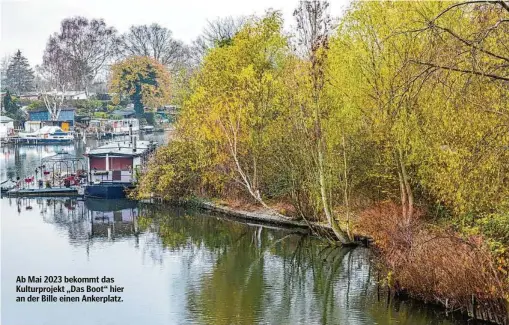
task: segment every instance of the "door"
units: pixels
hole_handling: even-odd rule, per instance
[[[68,127],[70,126],[69,122],[63,122],[61,127],[63,131],[67,131],[65,132],[69,131],[70,128]]]
[[[120,181],[121,179],[121,171],[119,170],[114,170],[112,173],[112,180],[115,181]]]

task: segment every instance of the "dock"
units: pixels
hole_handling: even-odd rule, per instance
[[[18,197],[25,197],[29,196],[42,197],[49,197],[60,196],[58,197],[67,196],[82,196],[82,187],[72,186],[70,187],[66,187],[44,188],[30,188],[12,189],[6,193],[7,196]]]

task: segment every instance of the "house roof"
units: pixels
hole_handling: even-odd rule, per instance
[[[65,96],[75,96],[83,94],[85,94],[87,93],[83,90],[79,90],[77,91],[65,91],[63,94]],[[62,93],[63,92],[59,91],[53,90],[54,91],[43,92],[43,94],[52,95],[62,95]],[[92,93],[89,93],[89,95],[92,95]]]
[[[39,92],[27,92],[20,94],[19,97],[35,97],[40,95]]]
[[[143,154],[148,150],[154,148],[157,144],[156,142],[146,141],[137,141],[137,149],[135,152],[132,144],[128,141],[116,141],[102,146],[89,151],[85,156],[105,156],[106,154],[114,156],[139,156]]]

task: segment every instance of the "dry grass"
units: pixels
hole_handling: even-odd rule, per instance
[[[435,229],[426,224],[423,217],[424,213],[420,210],[409,224],[402,222],[400,207],[392,203],[384,203],[363,211],[360,215],[357,227],[364,233],[373,237],[384,265],[388,270],[388,280],[390,285],[397,290],[407,292],[418,298],[431,302],[447,303],[450,308],[459,308],[467,310],[471,303],[474,294],[480,305],[478,315],[490,315],[491,319],[503,323],[504,318],[507,323],[507,299],[509,295],[508,282],[503,273],[497,269],[494,258],[481,237],[464,237],[452,231]]]

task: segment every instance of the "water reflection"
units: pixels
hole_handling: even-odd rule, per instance
[[[166,250],[187,252],[184,269],[188,271],[185,278],[192,277],[193,281],[186,281],[186,309],[189,323],[198,324],[407,324],[452,324],[444,319],[441,312],[411,301],[387,301],[384,292],[380,293],[370,251],[364,248],[353,249],[330,247],[313,237],[290,231],[276,231],[259,226],[255,227],[197,213],[183,212],[170,212],[147,210],[151,218],[141,217],[140,222],[142,229],[157,234],[161,244]],[[207,265],[204,272],[203,264]]]
[[[109,200],[87,199],[85,205],[88,212],[87,218],[88,218],[89,229],[88,234],[90,238],[95,237],[105,237],[111,240],[111,239],[120,238],[124,236],[138,235],[138,228],[137,224],[138,210],[136,202],[124,200]]]
[[[4,199],[2,201],[2,211],[9,211],[2,234],[2,244],[23,246],[23,252],[15,263],[2,265],[2,280],[22,273],[21,265],[26,266],[39,258],[38,249],[46,252],[45,261],[52,264],[44,270],[67,270],[65,274],[75,274],[84,269],[90,274],[115,276],[127,288],[123,304],[106,308],[83,305],[71,305],[51,311],[48,306],[35,312],[25,305],[14,304],[8,310],[9,320],[21,318],[20,324],[68,324],[68,313],[87,314],[84,318],[74,318],[74,324],[128,324],[135,323],[158,324],[340,324],[347,325],[382,324],[458,324],[444,316],[441,312],[411,301],[388,301],[385,293],[379,292],[371,255],[368,249],[345,249],[329,247],[315,238],[296,231],[271,229],[228,220],[190,210],[136,204],[130,201],[78,200],[73,198],[37,199]],[[21,229],[27,230],[24,240],[8,234]],[[2,290],[2,300],[11,301],[13,295]],[[59,238],[54,242],[34,238],[36,233],[45,238]],[[32,265],[31,272],[49,273]],[[63,314],[55,319],[52,313]],[[43,322],[44,316],[52,322]],[[29,232],[32,226],[37,232]]]

